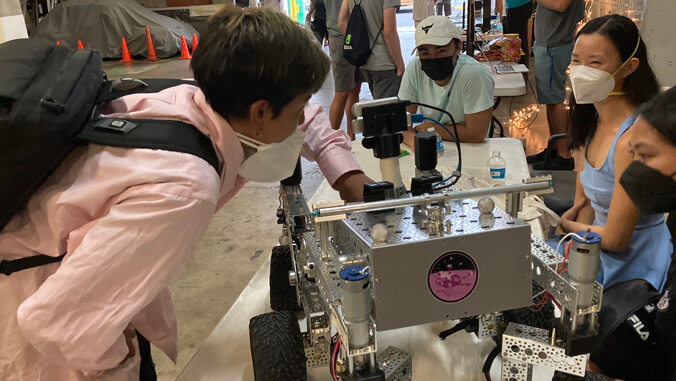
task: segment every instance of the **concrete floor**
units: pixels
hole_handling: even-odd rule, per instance
[[[175,366],[166,356],[153,348],[153,353],[160,381],[174,380],[189,361],[218,322],[228,310],[269,255],[281,232],[276,223],[275,213],[278,205],[278,186],[274,184],[262,184],[250,183],[215,215],[206,233],[185,270],[170,286],[178,324],[178,362]],[[510,110],[517,111],[535,102],[535,98],[529,87],[524,97],[504,98],[495,114],[505,127],[507,134],[512,137],[526,139],[526,154],[532,154],[541,151],[545,146],[549,134],[544,109],[528,129],[518,130],[507,126]],[[110,79],[125,77],[152,78],[190,78],[189,61],[174,58],[155,62],[120,63],[116,61],[104,61],[104,67]],[[413,58],[408,54],[414,47],[414,32],[411,13],[398,13],[397,18],[405,63]],[[303,160],[304,173],[303,188],[306,195],[312,195],[324,178],[317,165]],[[311,102],[322,105],[328,114],[334,91],[333,79],[330,74],[322,89],[312,97]],[[368,87],[365,83],[362,89],[361,100],[372,99]],[[529,79],[534,89],[534,79],[531,71]],[[347,125],[344,119],[342,129]],[[328,47],[323,48],[328,55]]]

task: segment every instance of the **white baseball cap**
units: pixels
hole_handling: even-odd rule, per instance
[[[420,22],[415,30],[415,47],[411,54],[415,53],[418,47],[424,45],[445,46],[454,38],[460,39],[462,35],[460,30],[451,20],[444,16],[430,16]]]

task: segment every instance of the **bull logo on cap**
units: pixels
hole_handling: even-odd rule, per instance
[[[422,27],[421,28],[427,35],[429,31],[434,24],[430,24],[430,25]]]

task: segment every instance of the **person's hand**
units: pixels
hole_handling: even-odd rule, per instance
[[[396,72],[397,76],[401,76],[403,75],[405,70],[405,66],[403,62],[403,61],[401,62],[396,64]]]
[[[413,131],[407,130],[409,131],[406,131],[402,132],[403,138],[403,144],[404,144],[410,148],[411,152],[411,153],[415,153],[415,137],[416,133]]]
[[[561,229],[567,233],[571,231],[570,223],[576,221],[579,212],[585,205],[584,203],[580,203],[575,205],[567,211],[561,216]]]
[[[342,175],[334,184],[333,188],[339,192],[341,199],[347,202],[363,201],[363,190],[364,184],[375,182],[360,171],[352,171]]]
[[[128,359],[133,358],[135,355],[135,347],[132,339],[136,337],[135,329],[130,326],[128,326],[123,332],[123,333],[129,352],[125,358],[124,358],[120,364],[120,365],[125,363]]]

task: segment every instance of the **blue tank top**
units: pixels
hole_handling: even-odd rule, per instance
[[[601,255],[601,263],[597,281],[605,287],[618,282],[639,278],[647,280],[658,290],[662,290],[670,262],[672,248],[669,231],[666,226],[663,214],[641,214],[628,246],[623,252],[613,252],[602,250]],[[614,155],[617,142],[635,121],[636,115],[631,115],[623,122],[615,136],[603,163],[599,168],[595,168],[587,161],[585,152],[584,168],[580,175],[580,180],[587,198],[591,201],[591,205],[595,211],[595,218],[594,225],[605,226],[607,222],[608,213],[615,183]]]

